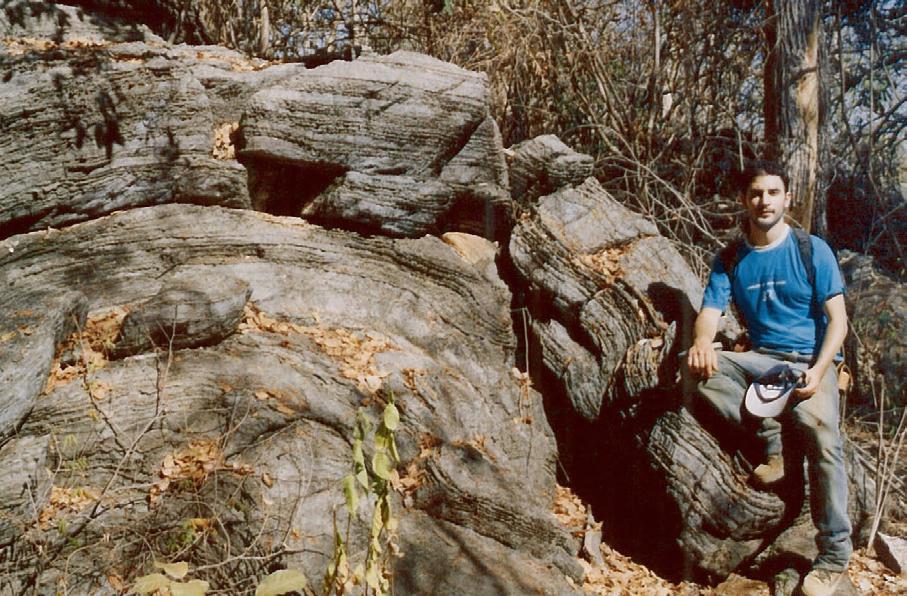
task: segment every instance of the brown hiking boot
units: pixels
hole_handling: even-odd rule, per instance
[[[769,456],[766,462],[756,467],[753,471],[753,477],[757,484],[764,486],[772,484],[781,480],[784,476],[784,463],[783,456],[779,454],[774,454]]]
[[[812,569],[804,579],[802,586],[801,591],[804,596],[832,596],[835,592],[839,585],[843,585],[846,571],[837,572],[825,569]]]

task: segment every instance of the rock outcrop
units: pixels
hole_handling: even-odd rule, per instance
[[[857,393],[876,402],[884,397],[887,402],[902,406],[907,405],[907,321],[907,293],[902,284],[881,272],[870,257],[846,251],[841,255],[842,269],[847,287],[846,296],[853,334],[855,340],[849,348],[848,358],[855,375]]]
[[[615,399],[626,394],[625,382],[644,384],[631,397],[672,377],[673,371],[658,374],[659,365],[672,349],[677,326],[689,323],[693,306],[701,300],[701,288],[680,255],[658,233],[654,225],[613,200],[592,177],[576,187],[566,187],[541,199],[515,227],[509,248],[533,317],[533,331],[537,335],[546,372],[564,383],[563,390],[581,416],[590,422],[598,419],[604,400]],[[648,378],[636,373],[618,378],[624,364],[629,364],[640,350],[647,350],[654,359]]]
[[[563,573],[580,576],[573,558],[580,546],[548,512],[554,489],[554,445],[538,395],[511,373],[515,345],[506,286],[485,267],[477,267],[441,239],[389,240],[329,231],[292,219],[212,207],[172,205],[129,210],[49,234],[38,232],[6,240],[0,266],[4,297],[29,296],[32,306],[53,300],[62,306],[31,337],[16,319],[4,317],[4,335],[15,334],[9,349],[28,339],[31,381],[9,398],[4,390],[3,466],[25,479],[22,491],[4,501],[3,544],[14,549],[20,569],[8,576],[9,586],[50,585],[64,577],[63,562],[53,557],[69,540],[91,545],[106,533],[131,561],[166,554],[149,552],[151,536],[176,534],[187,518],[218,520],[198,555],[212,563],[247,549],[272,553],[284,563],[319,578],[333,553],[332,509],[343,500],[340,481],[351,467],[350,444],[359,408],[374,417],[391,392],[403,416],[397,437],[407,497],[397,496],[402,536],[418,545],[424,532],[449,533],[493,556],[494,568],[476,567],[514,594],[529,586],[550,593],[569,592]],[[69,559],[66,580],[70,588],[89,591],[105,586],[106,573],[126,573],[113,562],[98,568],[99,553],[85,547]],[[417,587],[427,581],[420,550],[406,550],[395,566]],[[64,363],[54,357],[53,343],[76,355]],[[525,573],[499,566],[501,558],[528,567]],[[27,558],[45,561],[41,568],[23,564]],[[437,557],[461,551],[453,546],[432,556]],[[34,551],[36,544],[52,545],[51,551]],[[75,495],[85,496],[84,510]]]
[[[591,156],[574,151],[553,135],[544,135],[518,144],[509,149],[511,160],[510,177],[512,198],[527,206],[540,197],[566,186],[578,185],[592,174],[594,161]]]
[[[878,554],[880,559],[888,568],[902,576],[907,576],[907,540],[894,536],[890,536],[883,533],[877,533],[874,545],[875,549]]]
[[[6,235],[54,227],[60,227],[128,208],[175,202],[250,208],[245,171],[235,160],[216,159],[213,153],[216,123],[204,89],[189,67],[167,50],[143,43],[95,44],[72,41],[61,45],[27,41],[7,45],[3,57],[4,82],[0,88],[0,111],[3,115],[0,157],[6,165],[5,183],[0,190],[0,222]]]
[[[465,231],[492,237],[509,232],[510,202],[501,138],[488,113],[485,77],[416,54],[401,53],[307,71],[302,65],[268,65],[216,47],[170,46],[141,28],[129,27],[69,8],[46,5],[47,11],[5,12],[0,101],[8,182],[0,192],[2,319],[0,334],[0,460],[10,480],[1,487],[0,546],[3,590],[50,589],[64,581],[71,592],[113,592],[172,556],[224,570],[204,577],[225,590],[252,585],[274,567],[298,568],[316,584],[335,555],[334,523],[347,527],[342,480],[352,469],[357,416],[376,418],[392,395],[402,418],[395,438],[400,457],[392,505],[399,524],[394,542],[401,552],[387,559],[399,593],[424,593],[428,586],[478,594],[572,593],[583,572],[575,559],[581,542],[553,517],[556,450],[539,395],[514,367],[516,342],[510,314],[511,293],[497,273],[495,244]],[[365,548],[373,502],[362,502],[350,518],[349,549]],[[297,148],[287,154],[274,126],[287,126]],[[364,446],[369,462],[376,440],[367,435]],[[344,230],[308,225],[300,216]],[[306,118],[320,119],[315,127],[299,127]]]
[[[184,559],[217,590],[247,590],[274,568],[299,568],[314,586],[340,553],[355,559],[366,549],[375,496],[346,513],[343,479],[359,465],[376,472],[372,457],[388,440],[360,429],[393,401],[400,415],[391,507],[398,526],[385,555],[396,593],[572,594],[583,573],[576,559],[583,541],[552,516],[558,460],[570,482],[604,520],[604,536],[663,569],[720,578],[756,558],[803,550],[802,481],[776,495],[746,486],[745,451],[688,412],[677,371],[677,352],[686,345],[702,287],[684,260],[653,223],[617,203],[591,175],[593,160],[547,135],[505,150],[489,109],[486,77],[416,53],[373,54],[308,70],[301,64],[269,64],[215,46],[171,46],[145,29],[52,4],[15,2],[0,13],[0,125],[6,181],[0,192],[0,449],[0,591],[115,593],[162,560]],[[871,483],[856,476],[854,519],[872,502]]]
[[[385,56],[366,55],[353,62],[338,61],[288,78],[253,95],[243,113],[239,157],[251,170],[252,202],[261,210],[302,216],[327,225],[410,238],[447,231],[466,231],[499,238],[510,222],[510,208],[500,135],[488,109],[486,77],[425,56],[403,51]],[[287,170],[296,184],[287,184]],[[274,174],[274,164],[279,164],[280,173]]]

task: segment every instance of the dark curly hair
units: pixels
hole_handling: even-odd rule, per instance
[[[780,177],[786,189],[789,189],[789,177],[783,166],[777,162],[766,160],[751,160],[745,163],[745,167],[741,170],[734,172],[732,180],[734,189],[739,193],[744,193],[748,188],[751,182],[758,176],[771,175]]]

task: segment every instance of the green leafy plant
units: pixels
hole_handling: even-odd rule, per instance
[[[347,527],[347,537],[345,541],[337,525],[335,511],[334,524],[335,547],[333,558],[324,577],[324,593],[344,594],[349,583],[356,585],[364,584],[364,594],[387,595],[390,589],[389,556],[395,552],[395,536],[398,520],[394,517],[390,501],[391,491],[391,478],[400,459],[396,444],[395,435],[400,422],[400,414],[390,393],[380,423],[374,433],[374,443],[370,469],[366,464],[363,446],[366,439],[371,435],[374,422],[360,409],[358,413],[352,448],[352,471],[342,481],[348,520],[352,520],[363,497],[370,502],[374,502],[365,561],[350,572],[350,564],[346,545],[349,540],[349,521]]]

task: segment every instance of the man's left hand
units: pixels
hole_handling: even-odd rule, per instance
[[[809,368],[804,371],[802,384],[794,390],[793,395],[803,400],[807,399],[813,396],[819,388],[824,372],[813,368]]]

